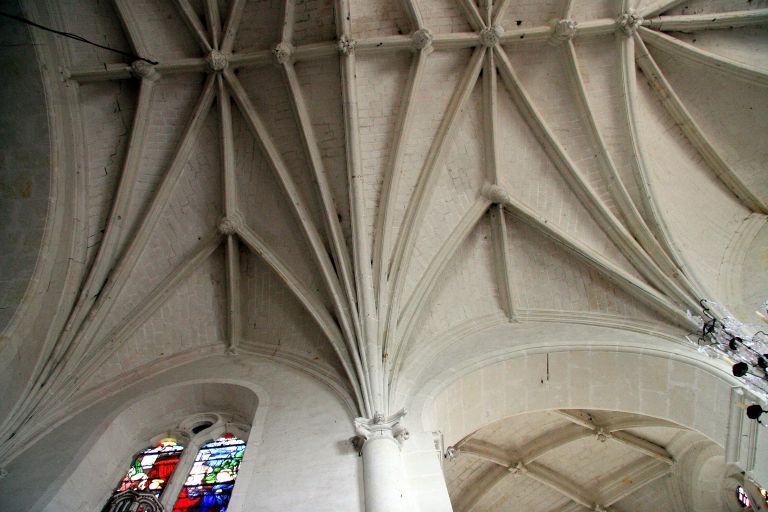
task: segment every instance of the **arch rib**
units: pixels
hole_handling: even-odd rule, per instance
[[[188,27],[202,51],[206,54],[210,53],[213,48],[209,39],[209,35],[205,29],[197,14],[190,4],[188,0],[172,0],[179,10],[185,23]]]
[[[127,36],[128,42],[136,55],[147,58],[151,55],[139,27],[138,22],[133,11],[129,0],[114,0],[115,9]]]
[[[662,314],[676,325],[689,331],[695,327],[680,309],[654,289],[624,271],[587,246],[567,233],[557,228],[528,208],[510,197],[503,204],[511,213],[536,229],[546,236],[561,244],[568,250],[590,266],[594,268],[615,284],[623,289],[628,293]]]
[[[358,406],[362,412],[368,409],[364,380],[362,378],[362,365],[356,356],[355,348],[349,346],[350,340],[345,338],[333,318],[322,303],[321,299],[301,282],[259,236],[246,226],[241,226],[238,231],[239,236],[252,253],[261,258],[279,277],[317,323],[323,331],[337,355],[346,373],[355,394]]]
[[[397,326],[402,331],[398,338],[399,342],[395,347],[394,366],[397,370],[401,365],[407,345],[420,313],[427,304],[426,300],[436,284],[439,278],[458,249],[476,227],[489,207],[490,201],[484,198],[479,198],[465,214],[438,251],[414,289],[400,315]]]
[[[641,11],[641,15],[645,18],[656,16],[673,8],[683,3],[686,0],[657,0],[651,3]]]
[[[205,0],[204,5],[206,21],[211,39],[212,47],[217,50],[219,49],[221,40],[221,23],[219,5],[218,0]]]
[[[222,53],[231,53],[233,48],[238,29],[242,19],[242,14],[246,0],[230,0],[230,7],[223,30],[221,48]]]
[[[630,161],[640,189],[640,199],[643,203],[644,209],[649,216],[649,225],[664,249],[670,256],[677,267],[681,269],[689,284],[688,289],[695,297],[712,296],[702,291],[702,287],[695,273],[691,271],[679,250],[672,241],[670,231],[661,213],[646,163],[645,152],[640,134],[637,108],[637,84],[634,42],[634,38],[618,35],[616,39],[621,57],[621,84],[623,91],[624,113],[626,117],[626,124],[632,153]]]
[[[768,70],[754,66],[712,53],[661,32],[656,31],[643,27],[639,27],[638,32],[644,42],[658,49],[679,57],[684,58],[714,69],[728,73],[742,80],[768,88]]]
[[[416,98],[426,66],[427,55],[426,51],[418,51],[413,58],[408,80],[398,114],[393,143],[383,178],[374,238],[373,257],[375,284],[380,294],[379,304],[386,302],[384,288],[386,288],[387,272],[389,268],[392,248],[393,217],[396,205],[397,193],[402,172],[401,167],[406,145],[416,108]]]
[[[235,100],[263,153],[267,159],[290,203],[294,214],[301,227],[307,241],[319,266],[323,280],[327,287],[340,321],[345,338],[350,345],[351,352],[359,364],[359,354],[354,345],[356,339],[352,322],[349,306],[345,301],[343,291],[319,233],[311,218],[308,210],[302,200],[302,196],[292,178],[277,148],[268,133],[264,124],[239,80],[230,69],[226,69],[224,75]],[[359,378],[363,378],[362,369],[358,368],[361,372]]]
[[[532,100],[524,89],[504,51],[496,49],[501,76],[511,96],[531,130],[543,147],[557,169],[595,221],[626,258],[655,286],[664,291],[681,303],[694,310],[697,306],[697,302],[680,289],[654,262],[630,233],[618,221],[599,198],[568,156],[534,105]]]
[[[294,112],[304,148],[317,189],[323,210],[323,217],[328,238],[330,239],[332,252],[336,265],[336,274],[340,277],[346,296],[347,303],[351,311],[350,315],[356,339],[362,337],[359,318],[356,309],[357,301],[354,286],[349,255],[332,194],[317,138],[314,132],[307,105],[304,98],[293,63],[287,62],[282,67],[289,91],[289,95]]]
[[[221,152],[223,176],[223,194],[224,216],[229,219],[238,217],[235,171],[236,167],[230,95],[226,88],[222,77],[218,74],[217,78],[220,130]],[[225,259],[227,290],[227,333],[230,353],[236,353],[241,330],[240,287],[240,260],[238,239],[232,234],[228,234],[226,238]]]
[[[768,8],[739,11],[686,15],[662,16],[643,20],[643,26],[660,31],[689,31],[731,29],[738,27],[761,25],[768,21]]]
[[[575,47],[572,42],[568,40],[567,51],[569,58],[567,67],[576,90],[582,111],[587,119],[594,143],[597,147],[602,164],[600,168],[602,172],[604,182],[607,183],[621,215],[626,221],[632,236],[636,238],[642,247],[652,258],[654,262],[667,277],[679,275],[678,268],[656,239],[631,198],[619,174],[616,166],[609,152],[594,115],[594,111],[588,96],[584,79],[579,68]],[[691,290],[689,285],[685,280],[683,275],[679,279],[679,285],[690,294]]]
[[[406,270],[404,263],[410,258],[424,213],[425,206],[434,189],[437,169],[444,159],[448,144],[455,132],[459,115],[463,110],[477,81],[483,60],[484,48],[477,48],[474,53],[460,81],[455,89],[446,113],[443,118],[429,151],[407,208],[395,249],[391,267],[388,273],[388,281],[395,283],[389,294],[389,303],[386,307],[387,322],[385,336],[384,352],[387,352],[389,342],[396,334],[396,324],[399,312],[399,303],[404,283]],[[383,310],[380,302],[380,310]]]
[[[698,125],[664,76],[661,70],[645,46],[641,37],[636,35],[636,60],[660,101],[704,160],[731,192],[753,211],[764,214],[768,213],[768,208],[749,188],[723,159]],[[641,34],[653,33],[649,30],[640,28]]]

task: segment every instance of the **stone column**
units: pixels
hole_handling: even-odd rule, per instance
[[[404,409],[388,418],[377,412],[373,419],[359,418],[355,419],[355,427],[362,445],[365,503],[365,512],[407,512],[404,479],[404,471],[401,453],[401,443],[408,438],[408,432],[400,422],[406,413]]]

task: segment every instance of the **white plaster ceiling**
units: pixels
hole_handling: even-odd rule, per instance
[[[74,250],[83,266],[74,272],[77,292],[60,323],[54,324],[41,355],[0,430],[19,434],[2,445],[5,454],[66,411],[69,401],[118,378],[151,373],[208,353],[229,351],[233,357],[267,356],[304,369],[344,389],[362,416],[401,405],[394,391],[400,378],[414,380],[439,359],[443,344],[485,328],[511,323],[535,338],[556,321],[566,331],[577,324],[609,328],[618,337],[640,333],[676,342],[691,326],[684,313],[705,296],[740,305],[745,300],[729,286],[754,259],[733,241],[764,228],[768,188],[759,134],[768,129],[768,64],[754,55],[765,43],[766,2],[708,2],[581,0],[497,1],[490,5],[463,0],[237,0],[49,1],[43,10],[58,27],[159,62],[154,68],[80,43],[64,42],[59,57],[65,86],[79,118],[72,127],[83,170],[75,212],[82,228]],[[709,13],[735,11],[725,24]],[[706,50],[692,42],[701,32]],[[668,11],[681,17],[655,19]]]

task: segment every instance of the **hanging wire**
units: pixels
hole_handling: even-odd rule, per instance
[[[121,54],[133,60],[140,60],[155,65],[159,63],[132,53],[113,48],[93,42],[79,35],[54,29],[41,25],[23,17],[0,11],[0,15],[7,18],[59,35],[98,47],[99,48]]]

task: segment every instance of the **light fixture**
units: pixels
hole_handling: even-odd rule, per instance
[[[708,356],[723,359],[731,365],[733,375],[743,381],[744,385],[755,397],[764,402],[768,402],[768,334],[758,326],[745,324],[733,317],[723,307],[712,301],[702,299],[700,303],[702,310],[702,316],[695,316],[688,313],[689,318],[699,326],[700,331],[686,336],[687,340],[695,344],[700,352]],[[757,316],[768,323],[768,300],[760,306]]]
[[[753,404],[747,407],[747,415],[749,419],[757,420],[759,424],[761,423],[760,419],[761,415],[768,412],[767,410],[762,409],[762,406],[758,404]]]

